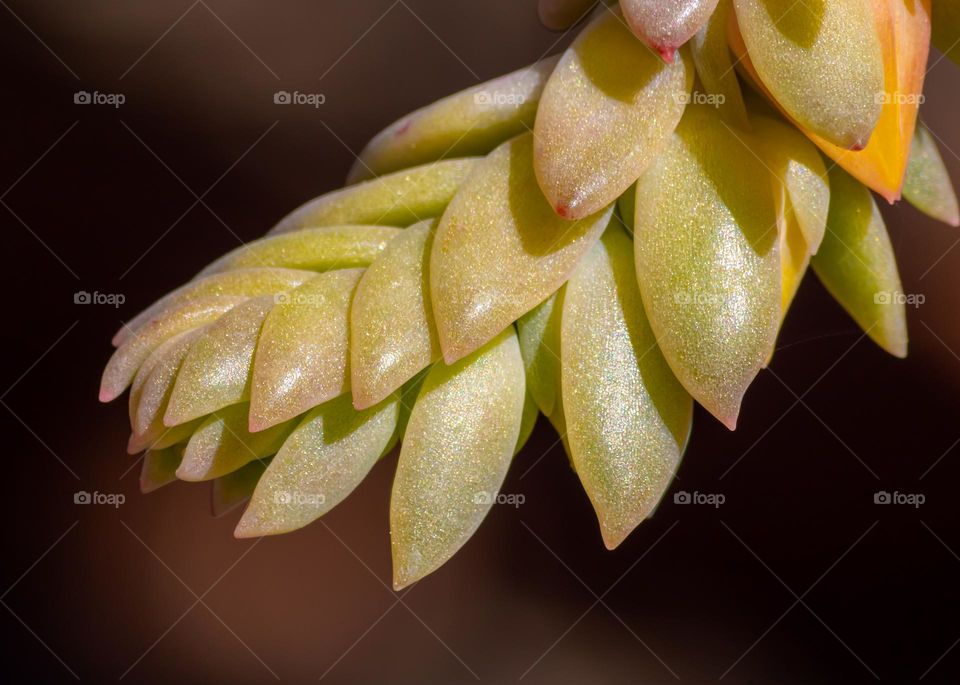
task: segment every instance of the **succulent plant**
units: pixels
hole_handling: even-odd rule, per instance
[[[389,513],[396,587],[406,586],[438,568],[467,541],[494,503],[510,464],[542,412],[553,424],[595,510],[605,545],[613,549],[656,508],[680,463],[691,429],[694,400],[733,430],[745,391],[771,358],[781,323],[808,266],[871,339],[896,357],[908,351],[904,304],[894,254],[873,192],[892,203],[903,196],[923,212],[952,225],[960,223],[956,199],[932,135],[916,121],[931,37],[953,61],[960,57],[960,10],[939,0],[747,0],[621,1],[619,8],[582,0],[543,0],[540,15],[551,28],[563,28],[593,13],[564,53],[438,101],[401,119],[370,140],[350,172],[347,186],[308,202],[285,217],[263,238],[235,249],[123,326],[103,376],[100,400],[111,401],[130,388],[131,453],[146,451],[141,482],[145,491],[175,480],[212,481],[215,513],[250,500],[235,532],[240,538],[288,532],[309,524],[346,498],[380,459],[400,445]]]

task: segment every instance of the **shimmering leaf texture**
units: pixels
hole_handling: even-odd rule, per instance
[[[634,242],[638,278],[647,314],[664,355],[676,375],[693,397],[730,428],[734,429],[743,394],[771,352],[778,327],[780,308],[780,267],[773,176],[751,149],[758,147],[749,133],[734,133],[711,107],[690,106],[669,145],[637,183]]]
[[[588,15],[591,8],[596,4],[598,0],[538,0],[538,15],[541,22],[546,28],[556,31],[564,31]]]
[[[298,286],[317,275],[311,271],[292,269],[259,267],[242,269],[212,275],[189,282],[159,300],[135,317],[116,334],[113,341],[115,345],[122,345],[137,335],[141,330],[156,325],[165,315],[191,303],[228,298],[247,298],[276,293]]]
[[[232,472],[213,481],[211,492],[211,511],[214,517],[223,516],[248,500],[251,496],[266,467],[267,461],[254,461],[236,471]]]
[[[101,402],[109,402],[119,396],[131,382],[143,363],[159,345],[179,333],[200,327],[216,319],[237,304],[246,300],[241,297],[208,297],[184,303],[160,314],[157,318],[147,322],[137,334],[126,341],[113,353],[102,375],[99,397]]]
[[[691,427],[693,402],[664,360],[645,315],[635,273],[631,242],[619,228],[611,228],[586,256],[566,285],[562,322],[562,376],[564,405],[573,465],[597,513],[604,542],[610,550],[619,545],[635,527],[653,511],[669,485],[678,466]]]
[[[478,160],[471,158],[440,161],[397,172],[323,195],[306,203],[285,217],[271,230],[271,234],[282,233],[310,227],[351,224],[405,226],[440,215]]]
[[[184,360],[192,346],[204,332],[204,327],[178,334],[160,345],[142,365],[132,385],[130,397],[130,412],[132,432],[127,451],[132,454],[155,446],[160,439],[174,437],[174,443],[187,438],[189,433],[184,434],[184,427],[173,424],[171,428],[164,424],[163,419],[176,378]]]
[[[363,269],[349,269],[323,273],[297,289],[280,296],[264,322],[255,356],[250,411],[250,430],[256,432],[285,421],[349,390],[348,351],[349,306]]]
[[[933,14],[932,21],[932,42],[938,49],[960,66],[960,4],[953,0],[932,0],[932,7]]]
[[[869,190],[836,166],[830,171],[831,201],[826,235],[820,250],[812,260],[812,267],[827,289],[876,343],[895,356],[905,358],[907,350],[907,335],[904,298],[893,251],[883,220]]]
[[[667,63],[675,61],[678,48],[686,42],[703,27],[717,5],[717,0],[676,0],[669,2],[662,0],[619,0],[623,15],[634,34],[659,53]]]
[[[777,178],[775,195],[780,243],[781,271],[781,319],[785,316],[807,269],[810,257],[819,247],[824,235],[829,207],[830,192],[827,171],[822,159],[815,146],[795,128],[778,120],[763,116],[754,116],[752,126],[765,163]]]
[[[929,45],[930,25],[928,0],[872,0],[866,4],[874,16],[882,48],[884,81],[883,88],[874,95],[874,101],[881,105],[879,120],[866,148],[858,151],[847,149],[812,131],[799,120],[794,121],[822,151],[855,177],[891,202],[900,198],[919,103],[922,99],[922,90]],[[732,48],[739,57],[739,63],[754,81],[758,82],[755,68],[738,32],[732,27],[730,38]],[[790,114],[781,104],[773,100],[786,114]]]
[[[249,399],[254,354],[262,325],[266,316],[274,305],[276,296],[266,295],[249,300],[235,307],[204,329],[204,334],[192,345],[179,370],[163,418],[165,425],[173,426],[210,413],[227,406]]]
[[[400,229],[384,226],[346,225],[304,229],[285,234],[266,237],[243,245],[228,253],[205,268],[198,277],[236,269],[268,266],[317,271],[368,266],[383,249],[388,241],[399,233]]]
[[[366,270],[357,287],[351,310],[351,383],[354,405],[357,409],[364,409],[381,401],[440,356],[440,348],[436,333],[429,296],[428,265],[435,221],[430,220],[410,227],[390,242],[381,256]]]
[[[693,83],[693,68],[688,56],[672,65],[666,65],[632,35],[618,16],[606,11],[585,28],[562,57],[544,89],[535,124],[535,168],[540,187],[557,214],[567,219],[579,219],[605,208],[630,186],[654,157],[681,117]]]
[[[181,457],[182,444],[161,449],[151,449],[144,454],[139,481],[140,489],[145,495],[177,480],[175,473]]]
[[[517,323],[518,337],[524,365],[528,393],[533,397],[539,409],[547,416],[552,415],[560,390],[560,327],[564,286],[553,295],[519,319]]]
[[[344,395],[322,405],[311,411],[287,440],[261,478],[235,533],[237,537],[250,537],[283,533],[298,529],[312,522],[334,507],[355,489],[387,448],[396,428],[399,411],[399,402],[396,395],[371,408],[358,412],[353,408],[349,395]]]
[[[881,45],[876,23],[868,2],[861,0],[807,0],[799,3],[792,0],[734,0],[737,21],[752,63],[761,81],[781,106],[803,127],[844,149],[861,149],[866,146],[880,115],[880,104],[876,96],[883,91],[884,78]]]
[[[532,128],[543,88],[559,57],[550,57],[538,63],[447,97],[405,116],[374,137],[363,150],[351,170],[348,182],[354,182],[415,165],[440,159],[486,154],[504,141]]]
[[[518,439],[514,451],[514,455],[520,452],[529,439],[535,426],[539,414],[539,410],[536,403],[528,391],[525,396],[524,406],[522,411],[521,422]]]
[[[259,460],[274,454],[279,450],[286,438],[296,426],[296,421],[289,421],[252,434],[248,428],[249,403],[242,403],[223,408],[210,415],[194,430],[187,443],[177,474],[178,479],[189,481],[202,481],[220,477],[236,470],[253,461]]]
[[[903,190],[903,195],[909,202],[927,215],[953,226],[960,226],[960,216],[957,198],[948,172],[941,157],[935,138],[922,123],[918,121],[910,154]]]
[[[523,365],[516,336],[511,326],[486,346],[453,365],[436,364],[428,374],[412,412],[402,445],[391,497],[390,520],[395,589],[401,589],[440,567],[471,537],[491,507],[502,484],[519,437],[525,398]]]
[[[533,137],[526,133],[500,146],[475,168],[442,217],[432,247],[430,266],[430,284],[433,308],[444,358],[449,363],[461,358],[485,343],[560,287],[581,257],[597,239],[609,221],[613,207],[576,222],[565,221],[556,216],[538,189],[532,166]]]
[[[732,0],[720,0],[706,24],[691,39],[691,52],[697,73],[707,93],[713,96],[718,104],[721,116],[733,125],[746,129],[748,125],[743,96],[734,66],[727,38],[727,27],[733,11]]]
[[[801,231],[811,253],[815,253],[819,249],[825,230],[830,199],[830,190],[827,170],[822,158],[810,141],[794,128],[773,118],[759,116],[752,119],[753,129],[765,152],[765,161],[784,185]]]

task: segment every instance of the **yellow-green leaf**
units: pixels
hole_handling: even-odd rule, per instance
[[[746,132],[734,133],[711,107],[691,106],[664,152],[637,183],[634,239],[638,279],[648,317],[664,355],[679,380],[693,397],[731,429],[735,427],[743,394],[771,353],[779,324],[781,285],[777,216],[774,201],[774,177],[753,151],[759,144]]]
[[[450,366],[438,363],[429,372],[412,412],[402,445],[391,497],[390,522],[395,589],[399,589],[416,581],[440,567],[465,543],[476,530],[496,499],[519,438],[525,397],[523,365],[516,336],[512,325],[494,340],[468,357]]]
[[[762,82],[791,117],[801,125],[844,149],[864,149],[880,117],[881,102],[877,95],[884,93],[884,66],[878,30],[870,3],[862,0],[819,0],[800,2],[793,0],[734,0],[739,28],[753,65]]]
[[[720,0],[706,24],[691,39],[691,52],[697,73],[707,94],[712,95],[724,119],[733,125],[742,128],[749,128],[744,101],[727,38],[727,27],[732,11],[732,0]]]
[[[597,239],[609,221],[613,207],[576,222],[565,221],[556,216],[538,189],[532,166],[533,136],[524,134],[500,146],[475,168],[442,217],[432,247],[430,266],[431,295],[441,348],[447,363],[453,362],[481,346],[560,287],[581,257]]]
[[[276,296],[267,295],[251,299],[235,307],[204,329],[204,334],[193,343],[185,357],[175,380],[163,418],[165,426],[173,426],[207,414],[232,404],[249,400],[250,384],[255,349],[264,320],[274,304]]]
[[[632,243],[621,229],[610,228],[581,263],[565,287],[562,323],[562,384],[569,443],[574,467],[597,513],[604,542],[610,550],[619,545],[636,526],[653,512],[673,478],[690,432],[693,402],[664,359],[644,312],[634,266]]]
[[[317,271],[368,266],[383,249],[389,240],[399,233],[401,229],[385,226],[346,225],[304,229],[285,234],[270,236],[242,245],[213,262],[199,274],[198,278],[217,273],[237,269],[268,266]]]
[[[250,462],[262,459],[276,453],[296,425],[296,421],[289,421],[252,434],[248,428],[249,403],[244,402],[218,410],[205,419],[195,430],[187,443],[177,474],[178,479],[189,481],[202,481],[220,477],[237,470]]]
[[[869,336],[885,350],[897,357],[905,357],[908,343],[905,310],[905,300],[892,247],[883,219],[869,190],[837,166],[830,170],[831,200],[826,234],[820,250],[812,260],[812,267],[826,288]]]
[[[939,151],[935,138],[922,122],[918,122],[913,140],[903,188],[903,196],[914,206],[929,216],[952,226],[960,226],[960,214],[957,197],[948,172]]]
[[[377,404],[440,356],[440,349],[434,324],[427,280],[429,254],[433,241],[434,219],[412,226],[393,239],[360,279],[351,309],[351,387],[355,407],[360,410]]]
[[[363,269],[348,269],[322,273],[302,286],[279,297],[264,321],[255,357],[250,400],[250,430],[256,432],[290,419],[349,390],[348,350],[349,308],[355,288],[362,274]]]
[[[533,127],[541,92],[558,59],[555,55],[532,65],[441,99],[402,118],[381,132],[368,143],[352,167],[348,180],[351,183],[434,160],[486,154],[504,141]]]
[[[308,202],[285,217],[271,230],[270,234],[283,233],[309,227],[352,224],[398,226],[405,226],[440,215],[477,161],[474,157],[440,161],[396,172],[323,195]]]
[[[564,287],[563,287],[517,321],[518,338],[526,372],[527,389],[541,411],[548,416],[552,414],[560,391],[560,327]]]
[[[249,499],[266,467],[268,461],[254,461],[233,472],[214,480],[211,489],[211,512],[214,517],[223,516]]]
[[[250,503],[235,531],[237,537],[250,537],[290,532],[311,523],[334,507],[355,489],[387,448],[396,428],[400,403],[395,395],[374,407],[359,412],[354,409],[349,396],[345,395],[315,408],[303,420],[273,459],[258,483]]]
[[[144,454],[139,481],[140,489],[145,495],[177,480],[175,473],[181,457],[182,445],[151,449]]]
[[[562,57],[544,89],[535,123],[535,168],[540,187],[558,215],[570,219],[579,219],[595,213],[610,204],[632,184],[654,157],[681,117],[693,83],[693,67],[688,55],[672,65],[665,64],[630,32],[620,17],[610,12],[605,12],[583,30]]]

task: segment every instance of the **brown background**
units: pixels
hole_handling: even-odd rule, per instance
[[[4,328],[0,420],[8,445],[2,507],[5,541],[0,579],[3,671],[42,681],[221,682],[428,682],[627,683],[714,682],[774,683],[929,682],[955,683],[960,670],[959,624],[960,522],[957,515],[960,349],[957,233],[903,206],[885,210],[900,259],[905,292],[925,294],[926,304],[910,313],[912,348],[908,361],[896,361],[872,347],[811,277],[804,285],[782,335],[782,349],[748,394],[739,429],[732,435],[701,411],[675,490],[723,493],[723,507],[679,506],[669,494],[657,514],[615,552],[604,551],[591,510],[551,431],[542,423],[514,466],[503,491],[526,495],[522,507],[497,506],[469,545],[440,571],[398,598],[391,590],[387,511],[392,460],[380,464],[352,498],[304,532],[258,542],[233,540],[236,517],[208,518],[206,487],[178,485],[141,497],[126,443],[126,407],[95,402],[99,374],[118,324],[239,242],[255,238],[292,206],[340,184],[363,141],[406,111],[554,52],[569,40],[539,27],[533,1],[457,2],[420,0],[68,2],[5,0],[0,7],[3,127]],[[948,147],[959,150],[960,71],[944,60],[929,72],[925,118]],[[273,105],[276,90],[324,93],[322,109]],[[72,104],[76,90],[125,94],[119,109]],[[876,490],[924,494],[920,509],[872,504]],[[77,290],[125,294],[122,308],[74,305]],[[126,494],[120,508],[74,505],[74,491]],[[955,178],[960,178],[957,155],[944,151]]]

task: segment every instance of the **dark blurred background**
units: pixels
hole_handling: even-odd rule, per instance
[[[812,277],[807,279],[786,324],[776,359],[750,390],[735,434],[701,412],[678,480],[657,513],[614,553],[604,550],[591,509],[552,432],[543,420],[512,468],[503,491],[525,495],[522,507],[496,506],[473,540],[442,569],[404,594],[391,592],[387,518],[392,459],[380,463],[354,496],[306,531],[263,541],[234,541],[236,515],[210,519],[206,486],[178,484],[140,496],[134,458],[126,455],[126,402],[98,405],[95,391],[117,325],[239,242],[256,238],[291,207],[341,184],[356,152],[378,130],[412,108],[553,53],[570,40],[539,27],[534,0],[170,1],[2,0],[3,129],[2,202],[5,307],[0,418],[8,443],[2,517],[7,522],[0,584],[3,669],[13,681],[288,682],[505,683],[703,683],[957,682],[960,671],[960,504],[960,336],[957,232],[902,206],[884,209],[899,256],[905,292],[925,295],[924,305],[910,310],[911,354],[905,362],[886,356],[864,338]],[[923,113],[955,178],[960,180],[959,71],[933,54]],[[273,104],[277,90],[325,94],[321,108]],[[74,505],[78,490],[125,494],[121,507]],[[77,291],[123,294],[121,307],[73,304]],[[74,104],[78,91],[124,95],[121,106]],[[679,491],[723,495],[720,507],[675,504]],[[874,504],[879,491],[924,496],[921,506]]]

